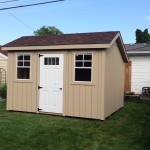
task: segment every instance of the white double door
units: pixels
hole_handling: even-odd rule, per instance
[[[38,88],[39,88],[39,107],[40,111],[47,112],[58,113],[62,113],[63,103],[63,54],[40,54],[40,84]]]

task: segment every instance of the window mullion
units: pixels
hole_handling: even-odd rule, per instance
[[[17,79],[31,79],[31,72],[30,74],[31,69],[30,71],[31,65],[31,55],[29,54],[17,54]],[[25,58],[25,55],[27,57]],[[27,63],[27,64],[24,63],[28,62]],[[19,63],[20,66],[18,66]],[[24,60],[26,59],[27,59],[28,60]],[[19,60],[20,59],[22,60]]]
[[[92,80],[92,67],[93,65],[92,60],[93,56],[92,58],[92,53],[77,53],[74,58],[75,60],[74,62],[75,62],[74,66],[75,70],[75,81],[80,82],[91,82]],[[81,60],[79,58],[81,58],[82,56],[82,60]],[[78,61],[75,59],[79,59]],[[91,56],[86,56],[89,55]],[[88,60],[85,60],[86,59]],[[85,67],[86,66],[88,67]]]

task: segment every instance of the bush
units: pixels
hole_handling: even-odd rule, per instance
[[[3,98],[1,99],[6,99],[7,91],[7,86],[8,85],[4,84],[0,86],[0,96]]]

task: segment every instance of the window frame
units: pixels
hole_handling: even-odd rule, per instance
[[[31,75],[32,61],[32,54],[30,53],[18,53],[14,54],[16,55],[15,59],[16,57],[15,71],[16,69],[15,74],[15,80],[18,81],[22,81],[20,82],[24,81],[27,82],[31,82],[32,76],[31,77],[32,73]],[[29,68],[29,79],[18,79],[17,74],[18,76],[18,70],[17,69],[19,68]],[[24,59],[19,61],[18,60],[18,55],[23,55],[23,59],[24,57],[24,55],[29,55],[30,56],[30,60],[28,61],[24,61]],[[24,66],[24,62],[30,62],[30,66]],[[23,66],[18,66],[18,62],[23,62]]]
[[[74,83],[78,83],[89,84],[93,83],[93,52],[75,52],[74,55],[74,66],[73,71],[74,69],[73,73],[74,71],[73,81]],[[91,81],[75,81],[75,70],[76,68],[89,69],[91,69]],[[77,54],[81,55],[82,53],[83,57],[83,60],[82,61],[84,66],[84,62],[90,62],[92,63],[91,67],[76,67],[76,62],[82,62],[79,60],[76,61],[76,56]],[[92,58],[91,61],[89,60],[85,61],[84,59],[84,55],[86,55],[87,54],[91,54]]]

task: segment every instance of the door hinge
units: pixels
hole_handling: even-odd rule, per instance
[[[39,58],[40,57],[44,55],[39,54]]]
[[[38,108],[38,112],[39,111],[43,109]]]
[[[38,89],[44,88],[39,86],[38,85]]]

